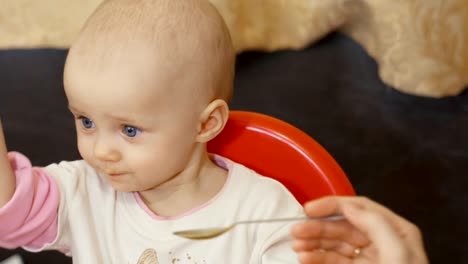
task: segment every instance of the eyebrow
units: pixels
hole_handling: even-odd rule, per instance
[[[131,119],[123,118],[112,115],[109,116],[112,117],[114,119],[121,121],[123,123],[131,125],[137,125],[137,121],[133,119]]]
[[[79,111],[75,108],[69,104],[68,107],[68,109],[70,112],[79,113],[82,111]]]
[[[119,117],[118,116],[110,115],[111,118],[118,120],[123,123],[130,124],[134,124],[138,123],[135,119],[131,119]],[[68,109],[73,113],[80,114],[84,114],[84,112],[78,110],[72,106],[70,105],[68,105]]]

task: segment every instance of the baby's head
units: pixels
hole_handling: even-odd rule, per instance
[[[214,7],[207,0],[110,0],[103,3],[89,19],[69,51],[64,72],[64,85],[70,108],[76,118],[79,150],[84,159],[103,174],[108,175],[115,188],[126,191],[137,191],[161,183],[185,169],[193,161],[199,159],[205,149],[204,144],[218,134],[223,128],[228,116],[227,102],[232,94],[235,55],[227,28]],[[139,180],[123,183],[119,182],[121,174],[135,174]],[[156,171],[160,182],[147,179]]]
[[[69,52],[65,72],[66,89],[73,85],[77,78],[82,79],[84,74],[96,74],[100,76],[107,73],[117,74],[120,79],[136,81],[139,86],[126,87],[130,89],[149,89],[156,93],[172,94],[176,96],[178,101],[185,98],[191,101],[201,100],[206,102],[215,99],[229,100],[232,92],[234,69],[234,52],[228,30],[215,8],[207,0],[110,0],[103,3],[88,20]],[[161,82],[169,82],[161,87]]]

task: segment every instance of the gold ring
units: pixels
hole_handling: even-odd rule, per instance
[[[354,257],[353,255],[354,258],[358,257],[361,253],[361,249],[360,248],[356,248],[354,251]]]

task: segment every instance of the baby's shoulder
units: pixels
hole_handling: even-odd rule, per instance
[[[96,171],[83,160],[75,160],[73,161],[62,161],[58,163],[53,163],[45,167],[44,166],[44,170],[50,174],[51,176],[58,177],[65,175],[68,177],[77,177],[84,176],[90,174],[96,174]]]
[[[101,176],[97,173],[95,169],[89,165],[86,161],[82,160],[76,160],[74,161],[62,161],[58,163],[54,163],[44,167],[46,173],[53,177],[62,189],[74,189],[72,190],[86,189],[98,187],[102,189],[106,189],[110,187]]]
[[[289,191],[282,183],[275,179],[271,177],[259,174],[259,173],[241,164],[235,163],[232,167],[231,177],[233,178],[234,185],[243,189],[268,193],[279,195],[290,195]]]
[[[235,164],[231,175],[233,183],[231,187],[239,196],[241,203],[248,203],[256,206],[273,208],[276,207],[290,207],[302,210],[302,208],[292,193],[280,182],[270,177],[262,175],[240,164]]]
[[[233,174],[232,177],[238,176],[243,178],[243,183],[239,182],[237,186],[232,186],[229,199],[223,200],[232,208],[236,208],[236,218],[241,219],[260,219],[279,218],[303,216],[303,209],[301,205],[293,195],[284,185],[272,178],[261,175],[253,171],[242,170],[243,174]]]

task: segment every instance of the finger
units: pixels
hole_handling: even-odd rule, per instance
[[[377,215],[383,216],[382,217],[387,224],[391,225],[393,230],[401,237],[405,239],[411,243],[422,243],[422,238],[421,233],[419,229],[416,225],[395,213],[389,209],[384,206],[377,203],[367,198],[363,197],[353,198],[345,197],[342,200],[341,198],[339,207],[342,212],[347,208],[351,207],[351,209],[355,208],[359,209],[363,209],[369,212],[373,212]],[[349,220],[349,218],[345,213],[345,217]]]
[[[340,197],[337,203],[340,204],[336,207],[340,208],[341,213],[347,206],[353,205],[366,210],[375,212],[383,216],[395,229],[399,233],[406,233],[406,229],[413,225],[413,224],[404,218],[400,216],[388,208],[384,206],[365,197]]]
[[[373,201],[365,197],[345,196],[329,196],[306,203],[304,207],[305,213],[310,216],[321,216],[335,214],[343,214],[344,207],[353,206],[353,205],[370,211],[374,211],[384,216],[387,220],[396,230],[400,234],[405,234],[409,232],[413,232],[411,227],[413,224],[384,206]]]
[[[408,245],[404,239],[399,235],[393,225],[389,223],[387,218],[378,212],[366,210],[355,206],[349,206],[344,209],[345,217],[362,232],[368,236],[374,246],[378,250],[380,258],[388,263],[397,263],[408,259],[408,249],[413,245]]]
[[[329,196],[308,202],[304,206],[305,213],[309,216],[313,217],[318,216],[322,216],[334,214],[343,214],[343,208],[348,206],[353,205],[369,210],[379,212],[387,217],[393,221],[400,221],[407,222],[405,219],[397,215],[389,209],[365,197],[347,196]]]
[[[294,225],[291,230],[291,234],[297,239],[304,240],[308,239],[323,240],[340,240],[343,242],[354,245],[356,247],[361,247],[367,245],[369,241],[365,235],[353,226],[347,221],[305,221]]]
[[[308,240],[294,240],[292,247],[296,252],[320,250],[333,251],[336,253],[346,257],[353,257],[355,254],[356,246],[343,242],[339,240],[312,240],[306,239]]]
[[[420,264],[428,263],[428,259],[425,250],[422,236],[420,231],[418,227],[410,222],[407,222],[407,224],[403,226],[399,226],[400,230],[400,234],[399,235],[402,240],[406,242],[406,250],[402,256],[407,259],[412,263],[422,263]]]
[[[319,199],[308,202],[304,205],[304,209],[306,214],[311,217],[317,217],[330,215],[337,214],[341,214],[342,212],[339,201],[345,197],[331,196],[327,196],[329,197],[324,197]]]
[[[368,235],[373,242],[373,247],[381,253],[382,260],[386,259],[387,263],[398,263],[402,261],[414,260],[418,263],[428,263],[424,248],[420,231],[415,225],[384,206],[364,197],[345,197],[334,196],[327,197],[307,203],[304,207],[305,213],[310,216],[321,216],[333,214],[343,214],[348,221],[354,225],[360,232]],[[349,208],[357,208],[362,211],[354,217],[349,212]],[[365,212],[369,213],[366,217]],[[389,252],[388,248],[392,248]],[[385,255],[389,256],[383,257]]]
[[[302,252],[298,253],[298,256],[300,263],[305,264],[351,264],[353,260],[351,258],[345,257],[341,255],[334,252],[324,251],[313,251],[311,252]]]
[[[400,256],[402,260],[397,260],[398,255],[392,254],[396,261],[409,261],[412,263],[429,263],[425,252],[424,245],[420,229],[416,225],[383,206],[366,198],[358,198],[358,204],[365,207],[367,206],[368,210],[375,212],[376,214],[380,214],[384,219],[375,219],[374,221],[384,224],[388,224],[389,228],[387,231],[391,230],[394,235],[398,236],[398,241],[396,241],[401,247]],[[379,236],[383,236],[386,234],[382,234]],[[396,245],[392,247],[397,247]]]

